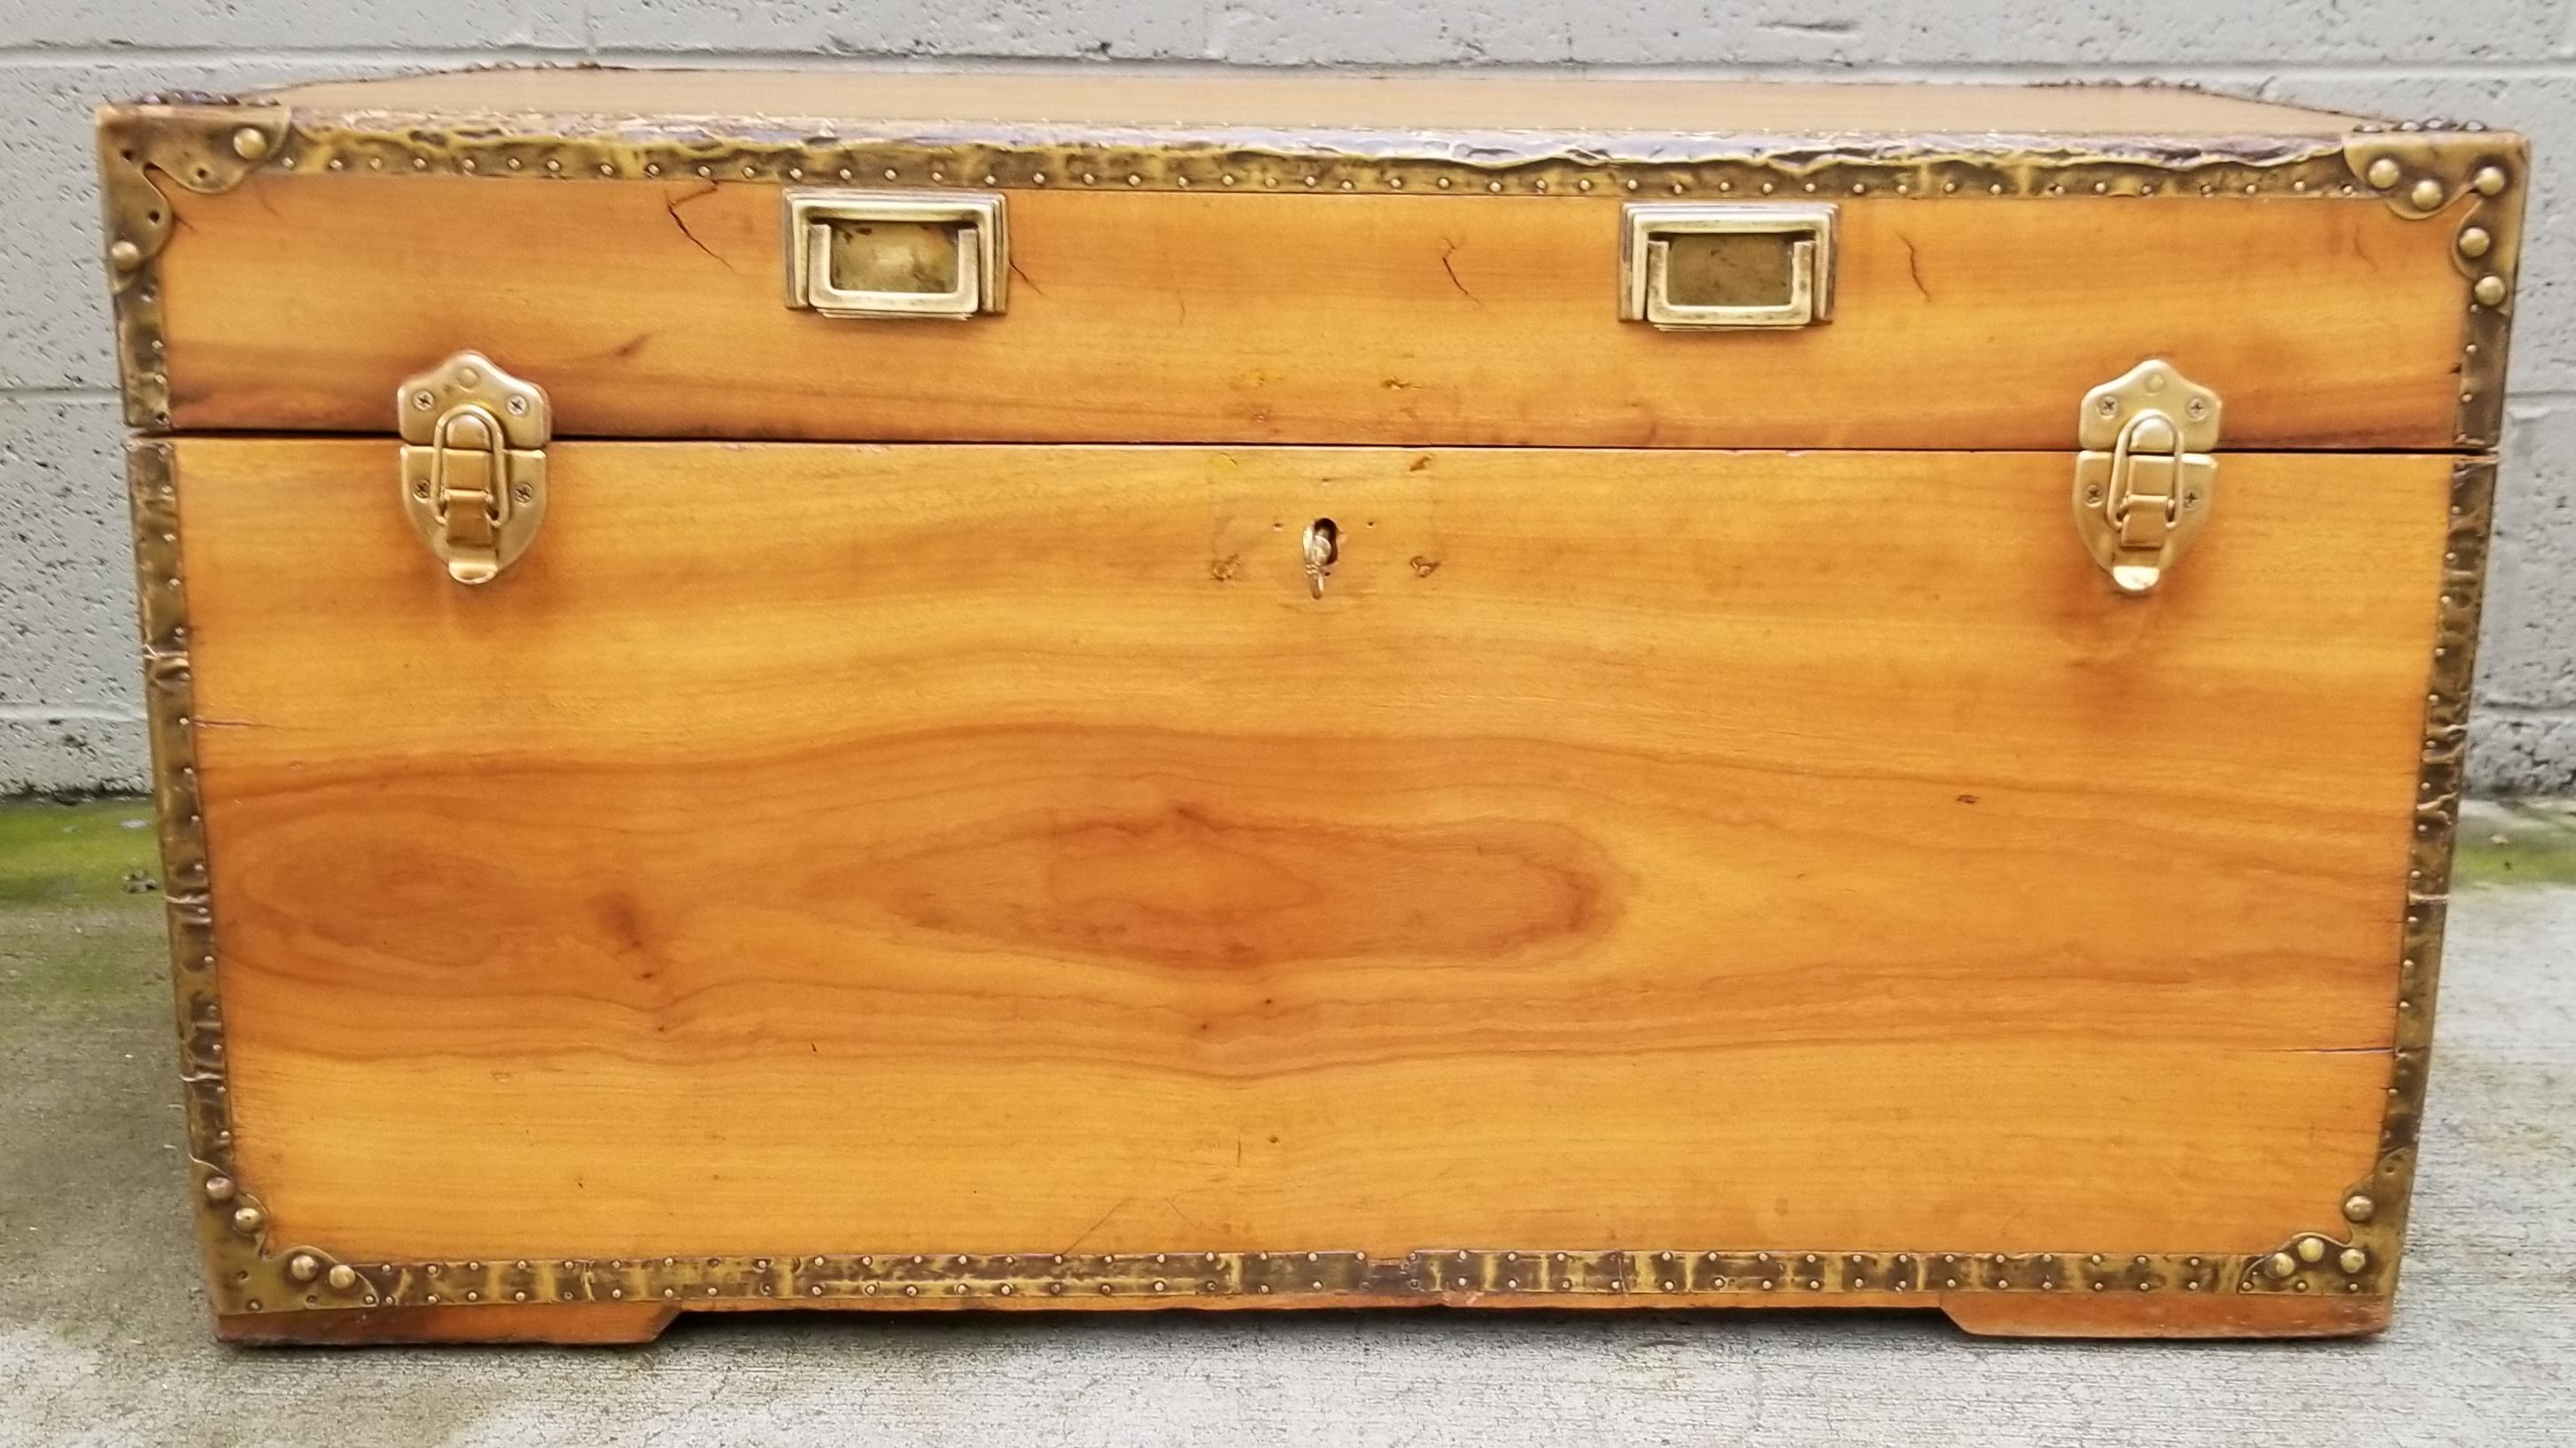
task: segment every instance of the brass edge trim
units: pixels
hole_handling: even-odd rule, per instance
[[[127,458],[145,694],[186,1123],[190,1146],[192,1198],[209,1291],[219,1303],[256,1294],[267,1213],[240,1183],[235,1169],[204,830],[194,751],[193,687],[173,445],[165,441],[138,439],[128,443]]]
[[[175,471],[170,444],[138,439],[129,450],[148,700],[199,1232],[217,1312],[551,1301],[1061,1295],[1223,1295],[1462,1298],[1624,1294],[1667,1300],[1782,1292],[1818,1296],[2029,1290],[2321,1291],[2383,1296],[2393,1291],[2420,1116],[2493,483],[2492,458],[2465,459],[2455,468],[2451,535],[2428,703],[2394,1061],[2377,1168],[2339,1204],[2350,1234],[2301,1233],[2274,1253],[2157,1254],[1435,1250],[1376,1260],[1353,1252],[715,1257],[354,1264],[312,1247],[276,1247],[266,1211],[235,1173],[203,828],[196,792]],[[229,190],[262,164],[308,169],[642,179],[666,176],[779,183],[865,175],[934,185],[1387,190],[1920,196],[2380,195],[2404,215],[2433,215],[2472,195],[2461,229],[2488,233],[2482,255],[2454,242],[2471,288],[2460,440],[2483,445],[2501,417],[2504,338],[2519,247],[2524,149],[2520,139],[2480,132],[2372,134],[2259,156],[1816,152],[1609,163],[1556,154],[1497,167],[1450,159],[1213,150],[1105,151],[1093,148],[603,138],[416,131],[396,135],[288,127],[283,109],[193,101],[102,110],[98,140],[129,422],[145,429],[169,425],[155,261],[172,228],[153,170],[194,191]],[[2381,187],[2367,173],[2384,154],[2411,168]],[[2419,208],[2416,186],[2430,177],[2446,194]],[[2481,163],[2504,172],[2494,190],[2478,185]],[[2490,274],[2506,289],[2491,300],[2475,289]]]
[[[2395,213],[2412,220],[2439,219],[2451,228],[2451,259],[2465,281],[2461,379],[2455,438],[2461,446],[2484,449],[2496,446],[2503,420],[2509,325],[2517,287],[2529,164],[2527,143],[2518,135],[2408,125],[2393,129],[2364,126],[2346,141],[2345,160],[2353,179],[2378,194]]]
[[[152,100],[99,109],[96,119],[96,152],[99,165],[103,240],[112,300],[121,386],[128,426],[146,430],[168,429],[171,419],[158,258],[175,230],[175,215],[155,175],[194,191],[212,194],[237,187],[256,167],[277,156],[288,125],[284,107],[247,105],[206,97],[170,101]]]
[[[2367,195],[2343,162],[2343,141],[2328,137],[2252,137],[2051,145],[2041,138],[1929,137],[1907,142],[1803,141],[1799,138],[1680,138],[1653,154],[1624,154],[1560,138],[1482,146],[1447,137],[1350,135],[1205,138],[1190,133],[1005,131],[986,137],[937,141],[901,136],[737,136],[624,125],[613,132],[536,129],[521,118],[461,119],[450,117],[390,118],[372,127],[315,117],[291,125],[276,163],[284,170],[313,173],[450,174],[537,179],[698,180],[729,183],[1249,192],[1389,193],[1860,196]]]
[[[2338,1213],[2351,1225],[2347,1236],[2305,1233],[2247,1269],[2244,1290],[2309,1290],[2320,1278],[2341,1276],[2350,1262],[2364,1260],[2393,1292],[2408,1217],[2427,1078],[2457,822],[2466,779],[2467,727],[2493,514],[2495,458],[2462,458],[2452,468],[2448,520],[2425,698],[2418,779],[2403,910],[2391,1070],[2373,1173],[2349,1187]]]
[[[271,1303],[292,1306],[434,1306],[666,1301],[676,1305],[767,1300],[780,1307],[872,1299],[887,1305],[978,1305],[976,1299],[1157,1298],[1175,1302],[1234,1295],[1296,1301],[1322,1299],[1512,1300],[1534,1306],[1571,1297],[1632,1296],[1650,1302],[1766,1295],[1813,1300],[1860,1296],[1880,1303],[1920,1292],[1929,1305],[1961,1292],[2227,1292],[2241,1256],[1635,1250],[1443,1249],[1380,1258],[1352,1251],[1196,1252],[1098,1254],[858,1254],[333,1264],[317,1254],[292,1254]]]

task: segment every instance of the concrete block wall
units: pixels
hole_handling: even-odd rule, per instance
[[[2576,0],[2174,0],[2148,7],[2083,0],[1284,0],[1262,6],[1233,0],[896,0],[857,6],[842,0],[451,0],[428,6],[369,0],[0,0],[0,397],[0,793],[140,787],[146,771],[132,646],[113,366],[99,265],[88,128],[96,99],[170,89],[232,90],[292,79],[489,62],[874,66],[942,59],[1145,60],[1178,66],[1273,65],[1593,66],[1785,77],[2040,81],[2154,78],[2400,117],[2442,115],[2521,128],[2535,137],[2538,165],[2512,369],[2511,428],[2479,682],[2473,782],[2485,792],[2576,791],[2576,215]]]

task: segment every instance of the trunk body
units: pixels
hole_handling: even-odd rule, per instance
[[[223,1332],[248,1341],[635,1339],[684,1309],[1383,1305],[1940,1307],[1975,1332],[2291,1336],[2385,1325],[2414,1164],[2526,164],[2521,143],[2170,92],[1387,79],[482,72],[101,112],[149,672],[201,1235]]]

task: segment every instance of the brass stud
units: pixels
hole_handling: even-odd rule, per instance
[[[299,1282],[312,1282],[320,1273],[320,1264],[317,1258],[308,1253],[297,1253],[288,1259],[287,1270],[290,1277]]]
[[[267,156],[272,146],[266,134],[255,128],[243,127],[232,134],[231,145],[234,153],[243,160],[256,162]]]
[[[2410,194],[2410,199],[2416,208],[2429,211],[2439,207],[2445,198],[2445,191],[2440,181],[2428,177],[2418,181]]]
[[[2507,297],[2507,287],[2501,276],[2491,273],[2479,278],[2473,286],[2473,295],[2480,304],[2490,307],[2499,306]]]
[[[2401,178],[2401,168],[2395,159],[2383,156],[2370,164],[2365,173],[2365,178],[2373,187],[2384,190],[2394,187]]]
[[[2486,255],[2490,248],[2492,240],[2490,234],[2483,228],[2472,226],[2463,230],[2457,239],[2457,248],[2464,257],[2477,258]]]
[[[108,253],[112,265],[119,271],[129,271],[135,269],[143,259],[142,251],[134,241],[121,239],[112,244]]]
[[[2275,1253],[2265,1262],[2265,1270],[2275,1279],[2286,1279],[2294,1275],[2298,1269],[2298,1263],[2287,1253]]]
[[[2326,1254],[2327,1243],[2321,1238],[2311,1236],[2300,1239],[2297,1243],[2295,1249],[2297,1255],[2302,1261],[2313,1264],[2322,1261]]]
[[[2497,195],[2506,188],[2507,176],[2501,168],[2490,165],[2480,168],[2471,179],[2471,186],[2481,194],[2490,196]]]
[[[232,1199],[236,1191],[235,1183],[229,1176],[217,1175],[209,1178],[205,1183],[203,1189],[205,1195],[212,1202],[220,1203]]]
[[[2346,1248],[2339,1256],[2338,1264],[2346,1274],[2356,1274],[2364,1270],[2368,1264],[2368,1256],[2361,1248]]]
[[[2375,1202],[2369,1195],[2356,1192],[2345,1200],[2342,1210],[2347,1219],[2357,1223],[2369,1220],[2375,1210]]]
[[[236,1209],[232,1215],[232,1225],[236,1231],[246,1235],[256,1235],[265,1223],[264,1213],[257,1206],[245,1205]]]
[[[329,1286],[335,1290],[346,1291],[354,1287],[358,1280],[358,1275],[354,1269],[346,1264],[336,1264],[329,1269],[326,1279]]]

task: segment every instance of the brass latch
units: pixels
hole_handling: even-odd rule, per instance
[[[547,499],[545,446],[551,437],[550,406],[543,390],[503,371],[478,352],[464,351],[403,384],[397,395],[401,447],[400,476],[406,515],[455,580],[469,585],[486,583],[525,553],[543,519]]]
[[[2080,419],[2073,502],[2078,533],[2087,549],[2123,593],[2141,594],[2152,590],[2206,522],[2213,504],[2221,401],[2214,392],[2191,382],[2163,360],[2149,360],[2086,395]]]

